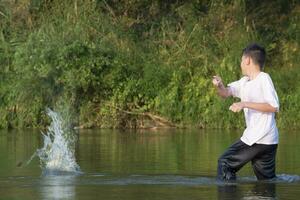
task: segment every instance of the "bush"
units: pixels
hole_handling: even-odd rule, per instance
[[[280,98],[281,109],[278,115],[279,126],[298,127],[299,94],[300,88],[295,84],[299,79],[299,55],[299,16],[300,4],[290,0],[285,4],[272,2],[274,9],[269,9],[267,3],[255,1],[255,10],[252,1],[222,1],[151,1],[94,1],[28,0],[21,3],[5,1],[0,3],[0,29],[0,112],[0,127],[30,127],[48,124],[44,111],[46,107],[54,108],[69,107],[74,116],[73,125],[87,127],[138,127],[145,113],[152,113],[181,126],[214,127],[244,127],[242,114],[236,115],[228,111],[228,106],[237,99],[223,100],[217,97],[211,83],[211,77],[216,74],[220,75],[226,84],[241,77],[239,65],[242,48],[250,42],[257,41],[266,47],[269,55],[266,70],[272,77]],[[260,16],[267,13],[267,19]]]

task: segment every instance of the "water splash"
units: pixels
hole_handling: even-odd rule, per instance
[[[47,109],[47,114],[52,120],[52,121],[46,133],[41,133],[43,134],[44,144],[42,148],[37,150],[34,156],[38,156],[40,160],[41,165],[44,174],[56,174],[54,175],[65,173],[80,173],[80,166],[76,163],[75,154],[75,145],[77,138],[73,131],[68,127],[66,122],[62,119],[60,115],[50,109]]]

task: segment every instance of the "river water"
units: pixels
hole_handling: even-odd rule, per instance
[[[25,163],[35,151],[43,146],[43,138],[39,130],[28,130],[0,131],[0,199],[102,199],[106,200],[115,199],[135,200],[146,199],[162,200],[169,199],[282,199],[300,199],[300,132],[287,130],[280,130],[280,142],[277,154],[277,168],[278,180],[272,181],[256,181],[250,165],[245,166],[238,174],[237,182],[229,184],[220,184],[215,181],[216,169],[218,156],[232,143],[239,138],[241,131],[237,130],[226,131],[222,130],[193,130],[189,129],[179,130],[170,129],[166,130],[118,131],[94,129],[96,130],[80,130],[76,150],[76,160],[83,174],[75,174],[45,175],[40,167],[39,158],[35,158],[27,166]]]

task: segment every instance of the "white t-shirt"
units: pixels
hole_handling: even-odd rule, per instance
[[[268,74],[263,72],[260,72],[255,79],[251,80],[246,76],[243,77],[239,80],[228,84],[228,87],[234,97],[240,98],[242,102],[267,103],[274,107],[279,111],[279,103],[277,94],[274,88],[273,82]],[[257,111],[252,109],[244,108],[244,112],[246,123],[246,128],[241,138],[240,139],[245,143],[250,146],[255,143],[260,144],[278,144],[278,130],[276,126],[275,113],[270,113]]]

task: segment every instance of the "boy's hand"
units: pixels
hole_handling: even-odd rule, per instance
[[[239,102],[238,103],[234,103],[229,107],[229,111],[230,110],[233,112],[240,112],[245,106],[243,102]]]
[[[222,84],[222,79],[218,76],[213,76],[212,82],[214,86],[215,84],[216,87],[220,87],[223,83]]]

